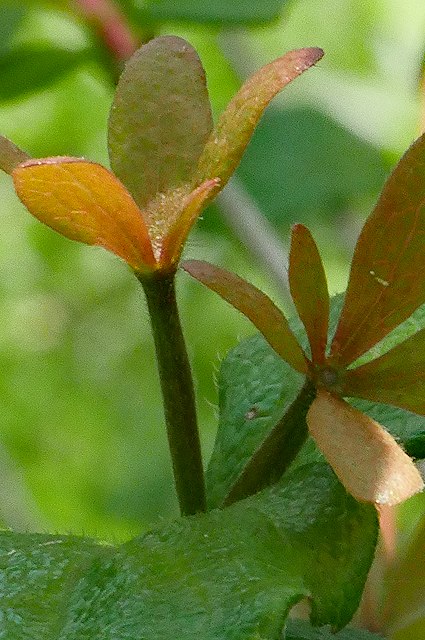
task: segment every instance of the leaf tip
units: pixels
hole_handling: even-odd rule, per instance
[[[30,156],[7,138],[1,135],[0,136],[0,169],[11,175],[16,167],[30,159]]]

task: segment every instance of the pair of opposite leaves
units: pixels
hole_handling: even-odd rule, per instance
[[[141,279],[174,275],[185,239],[203,207],[222,189],[235,169],[265,107],[279,90],[320,59],[324,52],[315,48],[292,51],[261,69],[243,85],[213,128],[204,72],[196,52],[181,38],[161,37],[142,47],[128,62],[118,84],[109,121],[109,150],[112,167],[117,177],[98,164],[67,157],[33,160],[9,141],[0,137],[0,167],[13,176],[17,194],[33,215],[68,238],[105,247],[125,260]],[[186,261],[183,268],[245,314],[260,330],[278,354],[294,368],[312,380],[318,392],[306,416],[310,432],[346,488],[358,499],[378,504],[396,504],[423,488],[421,477],[409,457],[381,426],[343,401],[341,396],[355,396],[391,404],[425,415],[425,334],[424,329],[379,358],[358,368],[347,368],[425,302],[424,254],[425,240],[424,190],[425,138],[421,138],[412,146],[389,179],[378,204],[362,231],[354,256],[345,302],[328,357],[326,353],[329,310],[329,299],[323,266],[313,239],[306,228],[297,224],[292,237],[289,272],[291,293],[310,341],[311,359],[306,356],[288,327],[285,317],[265,294],[228,272],[200,261]]]

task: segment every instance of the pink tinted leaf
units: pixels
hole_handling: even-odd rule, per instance
[[[29,211],[41,221],[65,237],[91,245],[99,245],[111,251],[123,259],[135,270],[153,270],[156,266],[147,229],[140,210],[122,184],[106,169],[100,165],[75,158],[58,157],[31,161],[20,165],[12,172],[17,194]]]
[[[145,209],[157,194],[165,193],[192,182],[199,158],[213,126],[204,70],[196,52],[184,39],[173,36],[163,36],[152,40],[140,48],[128,61],[118,83],[109,119],[108,145],[111,164],[114,172],[128,189],[141,209]]]
[[[234,274],[203,261],[189,260],[182,264],[183,269],[196,279],[218,294],[235,308],[245,315],[263,335],[278,355],[296,370],[303,374],[307,373],[307,359],[291,330],[285,317],[268,296],[252,285]]]
[[[403,408],[421,415],[425,415],[425,328],[415,334],[380,357],[357,368],[348,370],[344,377],[342,394],[347,396],[363,398],[392,405]]]
[[[30,156],[5,137],[0,135],[0,169],[9,174],[11,174],[18,165],[30,159]]]
[[[291,294],[301,320],[306,330],[310,345],[313,363],[323,364],[325,360],[329,317],[329,297],[325,272],[321,258],[313,237],[305,226],[299,224],[294,226],[292,233],[288,275]]]
[[[323,55],[323,51],[318,48],[306,48],[289,52],[261,69],[248,79],[224,111],[210,136],[199,161],[197,177],[197,185],[208,179],[219,177],[223,188],[239,163],[245,149],[264,110],[275,95],[294,79],[316,63]]]
[[[349,365],[413,313],[425,300],[425,136],[421,136],[410,148],[401,160],[388,180],[373,212],[364,226],[355,249],[344,306],[331,348],[331,355],[342,365]]]
[[[357,500],[383,505],[396,505],[423,489],[423,480],[412,461],[387,431],[378,423],[340,399],[320,389],[307,414],[307,422],[311,435],[344,486]]]

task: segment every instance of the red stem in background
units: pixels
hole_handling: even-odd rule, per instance
[[[118,62],[122,62],[128,59],[132,55],[139,45],[137,38],[133,34],[132,29],[126,17],[112,0],[73,0],[78,8],[88,22],[92,23],[107,48]]]

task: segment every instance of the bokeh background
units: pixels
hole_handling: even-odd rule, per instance
[[[196,47],[205,66],[214,113],[219,113],[246,77],[263,64],[293,48],[319,45],[327,52],[325,58],[276,97],[259,126],[235,178],[218,201],[207,210],[192,233],[184,255],[206,259],[233,270],[262,288],[290,313],[286,284],[286,258],[290,227],[295,222],[304,222],[311,228],[324,256],[332,294],[345,289],[349,262],[357,235],[392,166],[422,129],[424,118],[423,58],[425,49],[425,3],[421,0],[257,0],[129,0],[116,3],[139,42],[160,34],[182,35]],[[124,540],[177,513],[149,323],[142,292],[126,266],[104,250],[74,244],[33,220],[15,198],[8,175],[0,175],[0,523],[18,529],[86,534],[114,541]],[[83,156],[107,164],[106,123],[120,63],[106,47],[92,12],[97,2],[2,0],[0,4],[0,131],[34,156],[65,155]],[[217,397],[215,379],[222,357],[242,337],[254,333],[248,322],[218,298],[181,273],[179,277],[179,299],[195,377],[204,454],[207,461],[216,429]],[[399,511],[401,545],[420,526],[425,500],[419,495]]]

